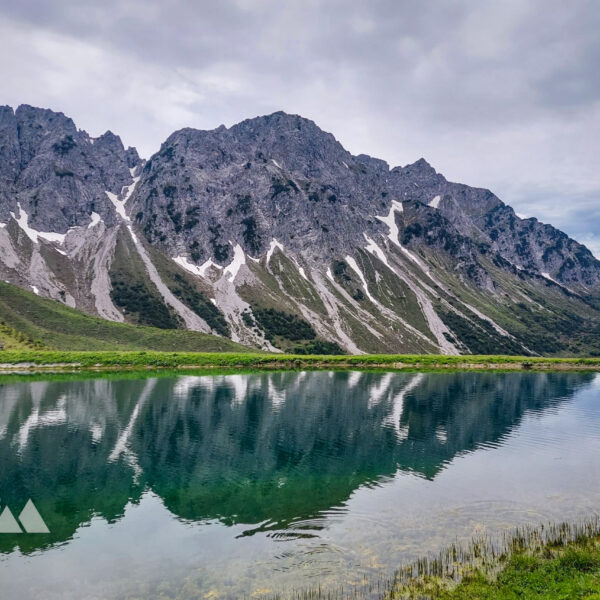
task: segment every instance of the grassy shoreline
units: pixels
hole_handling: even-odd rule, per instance
[[[373,581],[365,580],[352,589],[326,590],[316,588],[268,596],[269,600],[342,600],[346,599],[413,600],[515,600],[521,598],[540,600],[572,599],[577,598],[600,599],[600,517],[596,515],[578,522],[549,523],[536,526],[526,526],[510,530],[497,537],[479,536],[466,543],[455,543],[440,551],[401,566],[392,578]]]
[[[518,529],[505,535],[498,543],[485,538],[473,539],[467,547],[451,546],[435,557],[423,559],[398,571],[389,591],[382,597],[386,600],[422,599],[441,600],[506,600],[520,598],[547,600],[559,598],[600,598],[600,520],[597,515],[578,524],[564,523]]]
[[[415,369],[432,370],[508,370],[554,371],[571,370],[600,371],[600,358],[558,358],[487,355],[466,355],[456,356],[434,355],[294,355],[261,353],[212,353],[137,351],[78,351],[6,350],[0,352],[0,370],[5,372],[29,370],[101,370],[106,371],[136,369],[207,369],[234,368],[258,370],[280,370],[336,368],[341,369],[382,369],[405,370]]]

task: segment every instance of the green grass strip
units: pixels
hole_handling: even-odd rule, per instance
[[[206,352],[111,351],[89,351],[5,350],[0,353],[0,365],[5,369],[12,367],[43,367],[81,369],[177,368],[181,367],[274,369],[323,368],[455,369],[558,370],[565,369],[600,370],[600,358],[539,358],[489,355],[465,356],[375,354],[371,355],[299,355],[227,352],[220,353]]]

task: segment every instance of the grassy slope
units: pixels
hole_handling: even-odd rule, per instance
[[[6,350],[15,350],[43,346],[50,349],[74,351],[79,350],[147,350],[202,352],[247,352],[246,348],[225,338],[183,330],[166,330],[150,327],[144,327],[112,322],[77,311],[54,301],[43,298],[12,285],[0,281],[0,341],[4,341]]]
[[[27,336],[9,326],[5,323],[0,323],[0,347],[3,350],[23,350],[36,348],[36,344],[33,343],[31,339]]]
[[[530,276],[520,273],[515,276],[485,260],[484,265],[501,289],[509,295],[492,296],[475,288],[463,285],[453,272],[449,265],[439,265],[436,274],[445,285],[454,290],[459,298],[482,311],[500,325],[512,333],[518,341],[535,353],[546,356],[600,356],[600,314],[594,300],[573,295],[569,296],[557,285],[541,277]],[[479,328],[470,327],[465,323],[456,328],[457,323],[453,323],[457,334],[467,339],[474,336],[479,338],[477,344],[467,344],[473,352],[506,352],[509,348],[502,348],[509,340],[494,335],[493,331],[487,333]],[[449,301],[472,319],[473,315],[462,305]]]

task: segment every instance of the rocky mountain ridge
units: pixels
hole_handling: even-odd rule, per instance
[[[301,351],[400,352],[575,354],[600,351],[600,264],[586,248],[549,225],[520,217],[491,192],[448,181],[423,159],[404,167],[390,168],[383,160],[348,153],[333,137],[305,118],[280,112],[209,131],[183,129],[172,134],[146,163],[110,131],[94,140],[61,113],[23,106],[0,108],[0,276],[7,281],[107,319],[211,332],[257,348]]]

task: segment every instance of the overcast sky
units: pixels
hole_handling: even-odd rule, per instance
[[[333,134],[350,152],[370,154],[401,166],[423,157],[449,179],[491,189],[521,214],[552,223],[588,245],[600,258],[600,0],[405,0],[98,0],[0,1],[0,72],[2,84],[0,103],[15,106],[26,103],[62,111],[95,137],[109,128],[148,158],[173,130],[186,126],[208,129],[279,110],[306,116]]]

